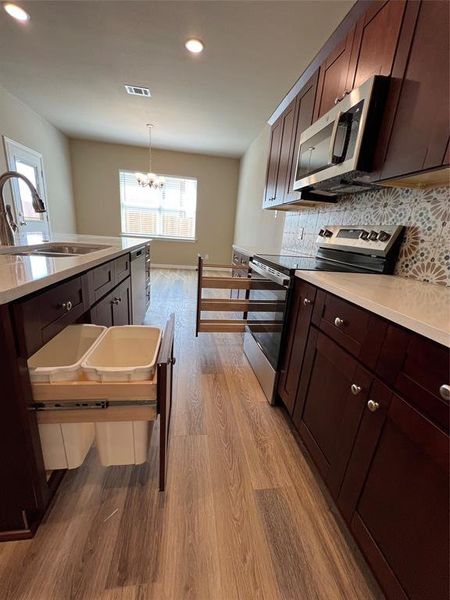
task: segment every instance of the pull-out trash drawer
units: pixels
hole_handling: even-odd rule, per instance
[[[54,337],[33,355],[29,358],[28,363],[29,372],[32,385],[39,383],[50,385],[60,382],[77,381],[81,374],[81,362],[87,354],[95,346],[106,331],[105,327],[86,324],[77,324],[68,326]],[[83,462],[95,438],[95,428],[92,423],[82,422],[66,424],[59,423],[39,423],[39,431],[45,466],[46,470],[71,469],[79,467]]]

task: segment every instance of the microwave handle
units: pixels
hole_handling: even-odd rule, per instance
[[[341,155],[335,155],[334,150],[339,124],[342,116],[347,114],[342,112],[339,112],[336,117],[334,124],[330,142],[328,163],[331,165],[340,163],[344,160],[347,150],[350,139],[351,127],[352,121],[348,114],[345,119],[346,129],[345,139]]]

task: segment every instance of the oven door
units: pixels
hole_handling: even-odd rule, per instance
[[[288,294],[289,286],[289,277],[283,277],[279,278],[266,273],[250,262],[251,273],[250,278],[261,280],[264,276],[270,283],[270,289],[258,290],[250,290],[249,295],[249,299],[256,302],[261,301],[268,305],[266,311],[260,304],[257,310],[249,310],[247,316],[247,330],[251,335],[275,371],[277,371],[281,344],[281,338]]]

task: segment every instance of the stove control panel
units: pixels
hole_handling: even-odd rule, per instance
[[[403,230],[403,226],[391,226],[387,225],[379,226],[369,226],[356,225],[352,226],[327,226],[320,229],[317,240],[318,245],[322,248],[332,248],[385,257],[392,246],[401,234]]]

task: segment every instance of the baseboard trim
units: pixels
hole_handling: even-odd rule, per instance
[[[151,268],[167,269],[182,270],[197,270],[197,266],[187,265],[160,264],[152,263],[151,264]],[[223,268],[218,268],[213,270],[222,271],[229,271],[229,269]]]
[[[188,265],[183,265],[163,264],[159,264],[151,263],[151,268],[170,269],[191,270],[196,270],[197,268],[196,266]]]

